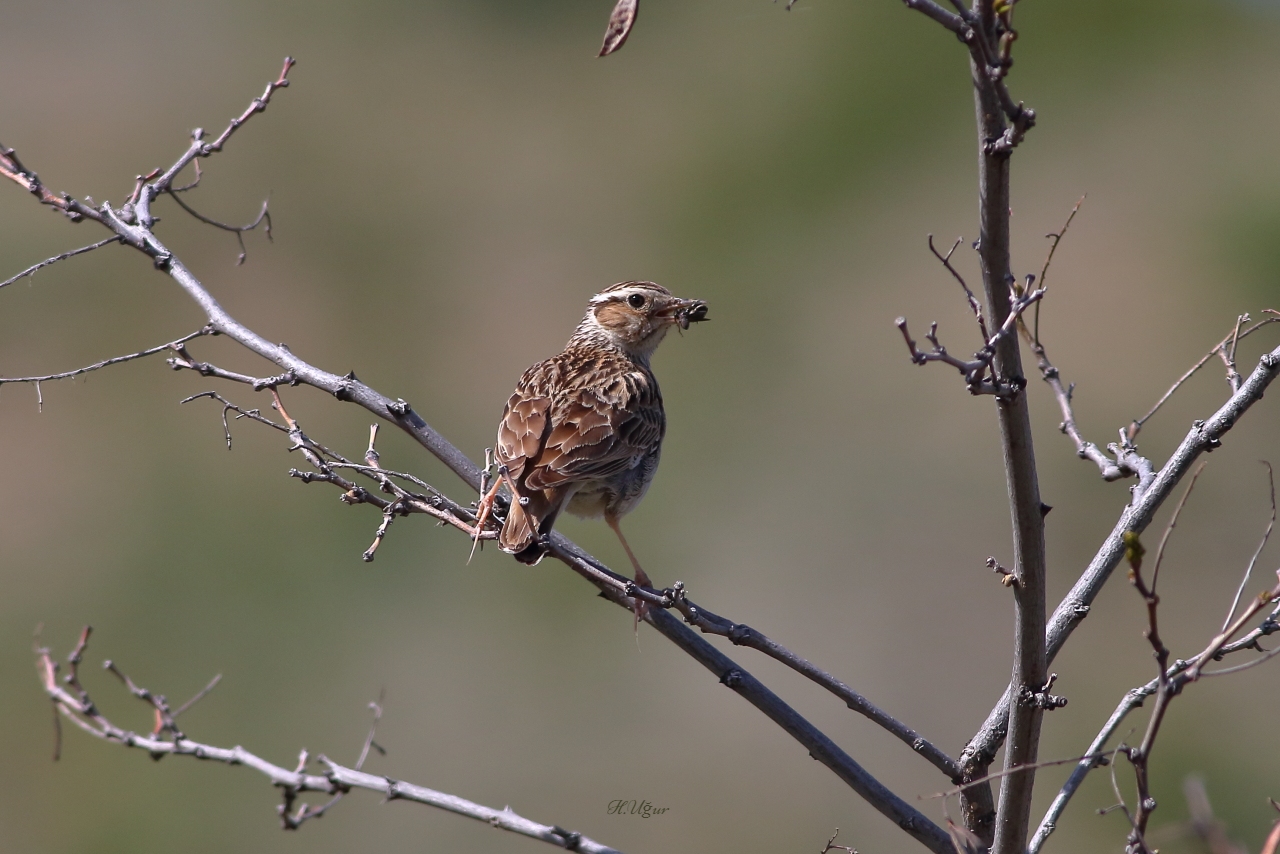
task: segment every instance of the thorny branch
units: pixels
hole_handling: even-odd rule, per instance
[[[1130,840],[1132,845],[1146,846],[1141,836],[1154,805],[1147,787],[1147,764],[1153,743],[1169,701],[1180,693],[1186,685],[1202,676],[1226,675],[1257,665],[1270,659],[1278,650],[1263,651],[1259,640],[1280,631],[1280,604],[1259,625],[1235,641],[1229,640],[1267,605],[1280,599],[1280,584],[1255,598],[1242,616],[1223,629],[1198,656],[1192,659],[1167,662],[1169,652],[1159,639],[1155,611],[1159,598],[1141,582],[1142,545],[1135,534],[1129,538],[1126,555],[1132,566],[1136,560],[1137,568],[1133,570],[1134,584],[1147,603],[1149,624],[1147,635],[1161,668],[1157,676],[1145,685],[1128,691],[1090,745],[1085,755],[1053,800],[1029,846],[1029,854],[1037,854],[1054,830],[1067,805],[1091,769],[1106,763],[1099,760],[1107,744],[1127,715],[1154,694],[1158,699],[1141,747],[1133,748],[1123,745],[1117,751],[1129,759],[1139,777],[1139,808],[1130,817],[1137,835]],[[1245,664],[1213,671],[1202,671],[1204,664],[1244,650],[1264,653]],[[1185,503],[1193,482],[1182,498]]]
[[[285,787],[283,791],[283,802],[277,809],[282,821],[283,828],[287,830],[296,830],[307,820],[321,817],[340,801],[349,790],[341,789],[322,805],[314,807],[302,802],[295,811],[294,806],[298,793],[296,789]],[[353,768],[358,772],[362,769],[371,749],[375,750],[382,756],[386,755],[386,750],[375,742],[377,727],[382,717],[384,697],[380,694],[378,702],[369,702],[369,707],[373,713],[373,720],[359,756]],[[309,754],[304,748],[299,756],[296,772],[301,773],[306,770]]]
[[[222,403],[221,421],[229,450],[233,441],[227,415],[235,413],[234,420],[246,419],[263,424],[288,435],[293,443],[289,449],[300,451],[315,471],[289,470],[288,475],[307,483],[319,482],[332,484],[342,490],[341,500],[348,505],[369,504],[382,511],[384,519],[375,536],[375,543],[364,555],[365,561],[372,561],[378,544],[383,538],[392,518],[417,513],[433,516],[441,524],[450,524],[474,537],[474,512],[450,500],[427,483],[411,474],[355,463],[327,447],[314,441],[303,432],[297,422],[287,416],[277,399],[271,405],[285,416],[287,424],[281,425],[264,416],[256,409],[243,409],[212,390],[187,397],[180,403],[206,398]],[[377,484],[378,491],[393,496],[390,500],[382,498],[339,474],[344,469],[368,478]],[[397,484],[396,480],[405,481],[426,489],[426,494],[412,492]],[[480,533],[480,540],[496,539],[497,532],[491,530]]]
[[[1052,389],[1062,415],[1059,429],[1071,439],[1080,458],[1089,460],[1098,466],[1103,479],[1110,482],[1134,475],[1150,478],[1151,462],[1139,455],[1131,440],[1122,434],[1120,444],[1108,444],[1109,457],[1092,442],[1085,439],[1076,422],[1073,407],[1074,384],[1064,386],[1059,370],[1050,361],[1039,334],[1040,304],[1037,302],[1032,331],[1023,317],[1019,319],[1019,328],[1036,358],[1041,377]],[[1047,235],[1051,242],[1040,275],[1041,290],[1047,287],[1045,280],[1055,252],[1083,202],[1083,197],[1073,208],[1063,226],[1058,232]]]
[[[9,383],[33,384],[36,388],[38,405],[43,405],[40,383],[71,378],[110,366],[142,358],[169,350],[181,352],[185,343],[202,336],[219,334],[210,324],[198,330],[168,343],[130,354],[107,359],[69,371],[41,376],[19,377],[12,378],[0,377],[0,386]]]
[[[475,489],[482,478],[478,467],[426,423],[406,401],[387,398],[349,374],[343,377],[319,369],[295,356],[285,345],[270,343],[231,316],[153,232],[152,202],[171,188],[177,175],[189,164],[218,150],[236,129],[266,105],[275,89],[285,86],[292,60],[287,60],[279,78],[212,143],[202,143],[203,131],[194,131],[192,144],[167,170],[140,177],[131,198],[119,210],[105,203],[92,216],[154,261],[156,267],[171,277],[204,311],[211,327],[283,369],[278,377],[260,378],[230,372],[196,360],[183,350],[176,353],[169,365],[273,391],[284,385],[310,385],[343,400],[357,403],[406,431]],[[931,850],[944,854],[950,850],[947,833],[881,784],[821,732],[740,667],[663,611],[652,611],[651,624],[782,727],[861,796]],[[372,504],[385,512],[374,545],[379,542],[392,515],[420,511],[468,531],[468,514],[438,496],[393,493],[391,500],[383,499],[341,475],[344,465],[370,477],[350,462],[327,455],[292,422],[283,428],[316,471],[295,474],[305,482],[329,482],[343,489],[345,501]],[[675,588],[659,591],[640,587],[601,564],[559,534],[551,536],[551,552],[602,591],[608,599],[630,610],[635,597],[667,609],[675,606]],[[772,654],[839,693],[858,711],[876,715],[871,719],[890,723],[892,732],[937,763],[950,767],[946,757],[914,733],[802,659],[762,641]],[[48,199],[44,201],[74,213],[86,206],[68,196]],[[249,410],[228,407],[222,399],[224,418],[230,411],[248,417]],[[20,183],[26,186],[36,180],[23,170]],[[389,475],[370,466],[375,479]]]
[[[1242,383],[1240,389],[1208,419],[1196,422],[1164,465],[1133,488],[1131,500],[1085,570],[1051,615],[1046,630],[1048,660],[1057,654],[1075,629],[1089,613],[1091,604],[1125,553],[1124,535],[1128,532],[1141,534],[1150,523],[1156,512],[1203,453],[1220,445],[1222,438],[1261,396],[1280,372],[1280,347],[1261,356],[1256,367]],[[1008,691],[992,711],[966,748],[965,753],[980,757],[993,757],[1001,742],[1008,713]]]
[[[288,59],[279,78],[211,144],[198,128],[187,151],[165,172],[142,176],[123,207],[97,206],[50,192],[10,149],[0,148],[0,173],[73,220],[93,219],[116,233],[113,238],[144,252],[206,312],[209,334],[224,334],[283,369],[277,377],[257,378],[222,370],[192,359],[178,341],[172,366],[275,391],[280,385],[309,385],[362,406],[406,431],[474,488],[480,484],[481,470],[423,421],[406,401],[387,398],[349,374],[344,377],[325,372],[294,356],[284,344],[271,344],[230,316],[180,261],[155,237],[150,206],[158,196],[185,189],[172,184],[184,167],[219,150],[236,129],[267,105],[274,90],[287,85]],[[651,610],[647,621],[786,730],[860,794],[934,852],[952,851],[947,834],[883,787],[834,744],[754,678],[662,610]],[[552,553],[629,611],[633,597],[680,612],[695,625],[765,652],[820,683],[915,748],[949,775],[957,764],[903,725],[871,706],[842,684],[747,627],[716,617],[687,601],[680,584],[660,591],[643,588],[611,571],[557,533],[551,538]],[[955,30],[977,58],[979,101],[987,91],[1000,106],[999,116],[1012,122],[983,147],[987,159],[1004,160],[1034,121],[1034,113],[1011,101],[1003,82],[1014,32],[1009,24],[1011,6],[998,14],[987,7],[985,17],[961,8],[954,28],[950,13],[933,3],[908,0],[908,6],[919,9]],[[1141,479],[1116,531],[1140,531],[1199,452],[1215,445],[1275,377],[1280,352],[1269,353],[1213,418],[1197,425],[1163,470]],[[431,504],[434,496],[391,490],[394,500],[381,499],[339,474],[345,468],[375,480],[384,493],[390,477],[411,478],[317,452],[294,422],[281,428],[319,470],[293,476],[332,483],[359,502],[401,514],[407,500],[426,499],[440,514],[414,507],[464,530],[474,517],[458,505]],[[1050,658],[1087,612],[1089,603],[1119,558],[1118,537],[1114,532],[1049,625],[1046,636]],[[997,386],[1003,348],[1017,344],[1009,333],[1024,311],[1043,296],[1043,290],[1031,291],[1031,276],[1025,289],[1005,289],[1007,307],[987,294],[1000,328],[983,343],[995,353],[989,364],[992,391],[1019,398],[1014,388]],[[1003,736],[1008,706],[1006,696],[967,748],[960,770],[968,777],[988,763]],[[985,218],[981,247],[986,283],[990,286],[991,259],[1003,251],[1007,260],[1007,235],[994,241]],[[348,781],[361,773],[331,765],[331,778],[346,785],[366,785]],[[404,797],[396,784],[364,774],[372,781],[367,787]],[[247,418],[257,410],[242,410],[215,395],[223,404],[224,428],[228,411]],[[1015,360],[1004,382],[1022,387]],[[177,736],[163,752],[184,752]],[[1249,328],[1231,336],[1234,343],[1254,330]],[[918,352],[902,324],[903,333],[915,357]],[[975,812],[965,818],[990,821]]]
[[[303,472],[293,469],[289,474],[306,482],[330,483],[344,490],[343,502],[372,504],[382,510],[384,515],[373,545],[364,555],[370,560],[393,517],[411,512],[425,512],[453,525],[471,536],[474,529],[474,512],[446,500],[427,484],[414,476],[373,466],[359,466],[306,436],[293,421],[290,426],[277,424],[254,410],[246,410],[227,401],[215,392],[206,392],[188,399],[206,397],[222,403],[224,431],[229,435],[226,418],[229,411],[237,413],[236,418],[248,418],[291,435],[295,449],[306,449],[309,463],[321,463],[317,472]],[[820,685],[845,702],[849,708],[867,717],[908,745],[952,780],[960,773],[956,762],[918,733],[874,705],[844,683],[749,626],[732,622],[693,603],[687,597],[683,583],[677,581],[673,587],[658,591],[637,587],[628,579],[620,579],[632,588],[628,595],[641,598],[659,607],[679,610],[688,622],[704,632],[724,636],[737,645],[753,648],[785,664]],[[396,498],[390,501],[374,496],[338,474],[342,468],[354,471],[379,482],[383,492],[392,492]],[[408,480],[430,491],[432,496],[414,495],[385,480],[392,477]],[[600,572],[608,572],[607,568],[587,556],[567,549],[563,556],[570,560],[589,559]],[[378,459],[372,434],[366,458]],[[485,530],[481,539],[495,539],[496,530]],[[426,508],[420,506],[424,498],[430,502]]]
[[[984,341],[982,348],[968,361],[952,356],[938,340],[936,322],[932,323],[925,337],[934,347],[929,351],[921,351],[909,333],[906,318],[899,317],[895,322],[907,345],[913,363],[923,365],[933,361],[945,363],[957,369],[964,378],[967,387],[972,395],[989,394],[1001,398],[1010,398],[1018,394],[1025,386],[1025,381],[1018,377],[1000,377],[994,367],[995,355],[1000,342],[1009,336],[1026,310],[1041,300],[1045,292],[1043,288],[1031,290],[1023,294],[1010,293],[1009,314],[994,334],[988,334],[987,325],[979,302],[964,280],[950,263],[951,255],[961,241],[957,241],[944,256],[937,251],[929,235],[929,248],[938,259],[962,286]]]
[[[358,762],[349,768],[320,755],[317,760],[326,767],[323,774],[307,774],[308,754],[304,749],[294,772],[273,764],[240,747],[222,748],[194,741],[179,730],[173,718],[209,692],[214,682],[176,712],[170,712],[165,697],[140,687],[108,660],[103,666],[118,677],[133,695],[152,707],[156,722],[153,732],[143,735],[118,727],[101,712],[80,683],[78,671],[91,629],[86,626],[69,658],[69,672],[63,679],[67,689],[58,684],[59,665],[48,648],[37,648],[37,668],[46,693],[58,714],[89,734],[106,741],[147,751],[156,761],[167,755],[189,756],[230,765],[245,765],[265,775],[283,794],[284,802],[279,810],[284,829],[296,829],[303,821],[320,815],[354,787],[379,792],[389,800],[405,800],[426,804],[488,823],[494,827],[536,839],[570,850],[598,854],[620,854],[615,849],[554,825],[544,825],[519,816],[508,808],[499,811],[458,797],[360,770],[374,740],[372,727]],[[304,804],[295,812],[291,808],[300,793],[317,792],[333,796],[329,802],[314,809]],[[375,725],[382,708],[374,703]]]

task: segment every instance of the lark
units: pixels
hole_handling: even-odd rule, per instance
[[[524,564],[535,565],[549,552],[546,540],[562,510],[584,518],[603,518],[618,537],[634,568],[636,583],[652,586],[621,531],[619,519],[640,504],[657,470],[666,423],[662,397],[649,360],[671,328],[688,329],[690,323],[708,320],[705,301],[678,298],[653,282],[633,281],[612,285],[591,298],[584,316],[562,353],[530,367],[521,377],[499,423],[495,451],[499,477],[480,503],[478,532],[491,511],[498,488],[505,483],[513,498],[499,535],[499,547]]]

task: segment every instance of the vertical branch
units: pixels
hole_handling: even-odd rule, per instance
[[[1020,393],[996,402],[1013,528],[1016,585],[1011,586],[1015,601],[1015,633],[1010,697],[1016,698],[1040,689],[1046,682],[1045,627],[1045,548],[1043,518],[1026,395]],[[988,314],[994,327],[1002,324],[1010,312],[1013,277],[1010,264],[1009,221],[1010,199],[1010,147],[999,143],[1007,137],[1006,111],[993,69],[978,52],[971,52],[979,152],[980,233],[979,252]],[[1003,776],[993,836],[993,854],[1011,854],[1025,850],[1034,778],[1042,710],[1033,705],[1015,701],[1011,707],[1004,766],[1006,772],[1024,768],[1020,773],[1007,773]],[[997,373],[1019,383],[1023,376],[1017,336],[1006,336],[997,345],[994,366]],[[974,0],[973,13],[980,31],[977,39],[993,45],[998,39],[996,14],[991,0]]]

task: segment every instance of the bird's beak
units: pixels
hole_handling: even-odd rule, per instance
[[[659,312],[660,316],[677,325],[682,329],[688,330],[690,323],[708,320],[708,305],[703,300],[675,299]]]

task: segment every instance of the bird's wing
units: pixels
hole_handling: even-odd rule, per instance
[[[507,465],[513,479],[529,489],[550,489],[570,482],[605,478],[632,468],[661,442],[665,427],[660,391],[650,373],[630,365],[606,384],[564,370],[551,360],[528,370],[509,401],[499,430],[498,447],[499,460]]]
[[[528,387],[523,379],[508,401],[499,425],[495,450],[498,462],[506,465],[511,478],[518,484],[531,462],[536,461],[540,455],[550,432],[552,400]]]
[[[619,395],[584,388],[556,402],[552,416],[553,427],[537,464],[526,477],[525,482],[531,488],[549,488],[565,482],[606,478],[633,468],[658,445],[662,438],[664,422],[660,401],[655,405],[653,395],[644,393],[653,387],[651,383],[625,382],[618,385],[631,387]]]

